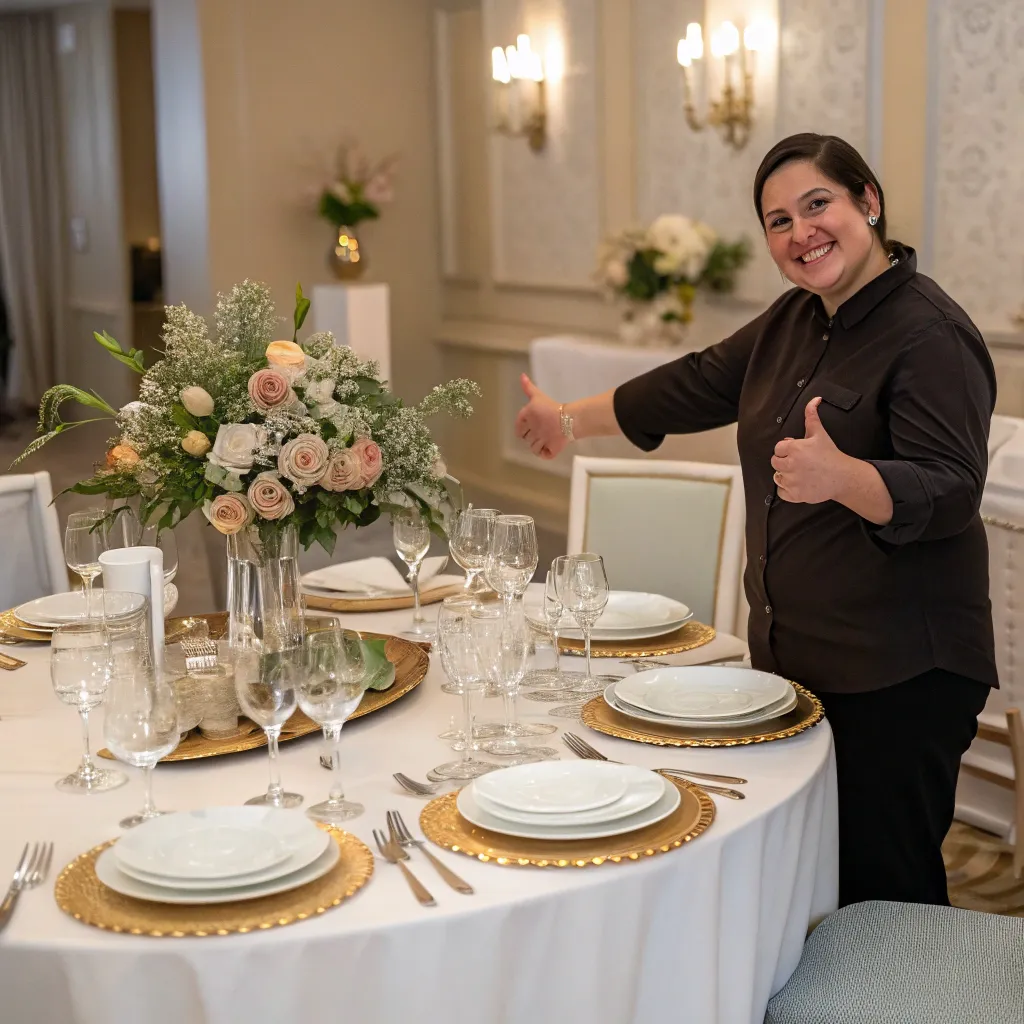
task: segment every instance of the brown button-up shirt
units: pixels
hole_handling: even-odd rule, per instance
[[[626,436],[641,449],[654,450],[668,433],[690,433],[738,421],[738,446],[746,496],[747,564],[744,583],[751,610],[748,637],[753,664],[824,691],[861,692],[895,684],[936,667],[998,686],[988,585],[987,542],[978,510],[987,469],[987,439],[996,390],[994,370],[982,337],[967,315],[930,279],[917,273],[914,250],[896,249],[898,262],[827,316],[819,298],[801,289],[787,292],[764,313],[723,342],[653,370],[618,387],[613,401],[617,419]],[[820,421],[841,451],[875,465],[890,492],[895,512],[887,526],[875,527],[838,502],[790,503],[778,498],[770,461],[778,440],[804,436],[804,406],[818,395]]]

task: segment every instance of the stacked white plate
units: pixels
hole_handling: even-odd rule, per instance
[[[634,719],[687,728],[721,728],[760,724],[786,714],[796,706],[797,696],[792,684],[779,676],[755,670],[723,666],[694,666],[656,669],[629,676],[608,685],[603,698],[613,709]]]
[[[618,641],[643,639],[662,635],[677,629],[692,617],[692,611],[680,602],[662,595],[627,591],[612,591],[605,609],[592,630],[592,639]],[[530,592],[525,601],[525,613],[530,622],[543,629],[549,628],[543,611],[543,595]],[[566,610],[559,625],[560,635],[570,638],[581,639],[582,635],[570,613]]]
[[[522,838],[558,841],[599,838],[623,834],[652,825],[673,813],[682,799],[677,788],[657,773],[633,766],[594,761],[544,762],[516,766],[491,772],[477,779],[461,790],[456,801],[460,814],[472,824],[502,834]]]
[[[337,844],[303,815],[270,807],[216,807],[161,816],[140,824],[97,857],[96,877],[111,889],[129,897],[163,903],[208,904],[256,898],[293,889],[319,878],[335,867],[340,855]]]

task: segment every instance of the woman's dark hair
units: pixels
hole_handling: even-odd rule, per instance
[[[763,231],[766,230],[763,219],[762,196],[766,181],[777,170],[785,164],[794,161],[810,161],[824,176],[844,187],[857,201],[866,205],[865,187],[869,182],[877,192],[879,204],[879,220],[873,228],[887,252],[896,244],[887,239],[884,193],[877,177],[857,150],[840,137],[811,133],[803,133],[788,137],[775,145],[764,157],[755,176],[753,191],[754,204]]]

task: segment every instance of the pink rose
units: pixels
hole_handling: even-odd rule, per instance
[[[217,496],[204,511],[212,525],[220,532],[225,535],[233,535],[251,523],[254,515],[253,510],[246,498],[239,494],[229,493]]]
[[[326,471],[329,459],[329,453],[326,443],[318,436],[309,433],[300,435],[284,444],[278,456],[278,469],[280,474],[302,488],[311,486],[317,482]]]
[[[267,368],[255,372],[248,381],[248,392],[253,402],[258,410],[265,413],[276,408],[289,405],[296,398],[286,377],[277,370]]]
[[[276,473],[267,471],[259,474],[250,485],[247,492],[248,499],[256,513],[264,519],[275,520],[286,517],[294,511],[294,502],[291,495]]]
[[[352,446],[350,450],[357,456],[362,465],[362,486],[368,487],[377,481],[383,470],[381,449],[375,442],[368,438],[359,438]]]
[[[337,492],[349,490],[359,490],[363,485],[363,465],[357,454],[351,449],[345,449],[334,454],[331,458],[326,471],[319,482],[324,489]]]

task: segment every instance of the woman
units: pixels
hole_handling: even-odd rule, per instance
[[[948,904],[941,844],[951,823],[960,756],[972,741],[989,686],[997,686],[984,528],[978,512],[987,466],[987,435],[995,397],[995,373],[982,338],[968,317],[933,281],[917,273],[914,250],[887,239],[883,189],[854,148],[836,137],[805,134],[783,140],[768,153],[755,176],[754,203],[772,258],[794,287],[731,338],[644,374],[609,392],[560,407],[523,376],[528,403],[517,416],[517,432],[540,457],[551,458],[573,439],[622,433],[641,449],[654,450],[668,433],[689,433],[738,421],[738,446],[746,493],[746,593],[750,604],[749,641],[753,666],[801,682],[821,698],[834,734],[838,770],[841,905],[868,899]]]

